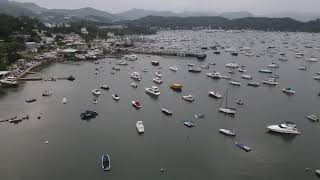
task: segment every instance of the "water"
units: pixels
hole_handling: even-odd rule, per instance
[[[288,57],[288,62],[276,61],[279,56],[247,57],[240,54],[239,57],[233,57],[223,51],[221,55],[213,55],[212,50],[204,51],[209,55],[205,61],[199,61],[193,58],[146,56],[140,55],[138,59],[111,76],[111,68],[117,59],[103,59],[99,65],[84,61],[80,65],[64,64],[52,64],[41,69],[41,76],[45,77],[74,75],[77,79],[73,82],[66,81],[46,82],[28,82],[16,89],[2,89],[0,105],[1,118],[29,114],[31,119],[15,125],[6,123],[0,123],[0,175],[1,179],[20,180],[43,179],[52,180],[75,179],[79,180],[96,179],[183,179],[191,180],[202,179],[294,179],[317,179],[313,171],[307,172],[304,168],[320,169],[318,153],[320,149],[317,137],[320,137],[320,125],[305,119],[304,116],[310,113],[319,113],[320,102],[318,95],[320,83],[312,79],[320,69],[319,63],[307,64],[309,70],[301,71],[296,68],[306,59],[294,59],[294,53],[285,50],[281,40],[287,37],[283,33],[233,34],[227,33],[207,34],[196,32],[183,32],[192,38],[201,37],[196,43],[186,42],[193,50],[193,46],[214,44],[215,41],[238,48],[243,42],[247,44],[252,40],[257,43],[251,47],[258,54],[272,42],[284,50]],[[270,87],[263,85],[257,88],[245,86],[248,81],[241,78],[239,72],[231,76],[242,83],[241,87],[232,87],[227,80],[211,80],[204,73],[216,70],[228,76],[225,64],[233,60],[240,64],[244,64],[248,73],[253,75],[255,81],[261,82],[269,75],[258,73],[258,68],[265,67],[272,62],[280,63],[280,68],[275,71],[280,77],[278,86]],[[266,126],[270,124],[278,124],[288,120],[294,121],[302,134],[294,137],[271,134],[266,131]],[[218,91],[222,94],[229,87],[228,103],[238,109],[235,117],[226,116],[218,112],[220,101],[208,97],[208,91]],[[288,40],[290,45],[294,43],[304,50],[306,57],[313,56],[320,57],[319,51],[303,48],[303,42],[309,40],[316,43],[320,35],[304,34],[289,34]],[[161,93],[158,99],[151,98],[143,88],[155,85],[152,80],[154,71],[162,71],[164,83],[159,86]],[[211,61],[217,64],[199,74],[187,73],[187,64],[205,65]],[[105,153],[110,155],[112,168],[110,172],[104,172],[100,166],[100,156]],[[88,109],[94,109],[99,113],[98,117],[89,121],[80,120],[80,113]],[[92,89],[101,87],[105,83],[111,87],[109,91],[102,90],[97,104],[93,104]],[[134,71],[141,72],[143,77],[137,89],[130,86],[133,81],[128,75]],[[227,137],[218,133],[219,128],[235,128],[238,133],[236,138]],[[168,86],[175,82],[181,82],[184,86],[182,93],[173,92]],[[248,154],[234,146],[235,140],[253,148]],[[142,136],[138,134],[134,123],[139,120],[144,122],[145,132]],[[181,32],[164,32],[151,38],[164,37],[179,37]],[[181,95],[193,94],[197,101],[190,103],[182,100]],[[175,112],[171,118],[160,112],[162,107],[171,108]],[[297,93],[293,96],[288,96],[280,91],[288,87],[294,88]],[[195,120],[196,127],[189,129],[182,124],[186,120]],[[141,100],[142,108],[137,110],[131,106],[131,100]],[[158,69],[150,64],[151,60],[158,60],[163,69]],[[55,93],[50,97],[42,97],[41,93],[47,89]],[[194,119],[193,114],[205,113],[205,119]],[[114,92],[120,96],[120,100],[116,103],[111,96]],[[37,98],[36,102],[28,104],[23,101],[28,98]],[[238,99],[242,99],[246,105],[240,106],[233,102]],[[176,72],[168,70],[173,64],[180,70]],[[259,39],[268,39],[266,44],[259,44]],[[94,75],[95,68],[101,66],[98,75]],[[62,97],[67,97],[68,103],[62,104]],[[161,167],[168,170],[164,173],[160,172]],[[150,72],[140,71],[146,67]],[[167,43],[159,42],[159,46]],[[41,119],[36,119],[39,114]]]

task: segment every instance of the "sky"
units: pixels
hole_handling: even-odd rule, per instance
[[[283,12],[312,12],[316,13],[319,12],[320,4],[320,0],[15,0],[21,2],[34,2],[39,5],[46,8],[73,9],[84,7],[92,7],[101,10],[107,11],[112,13],[116,13],[128,10],[134,8],[153,10],[167,10],[176,12],[189,11],[216,12],[244,11],[248,11],[252,13],[259,14],[267,14]]]

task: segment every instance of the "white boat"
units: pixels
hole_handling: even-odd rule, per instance
[[[161,78],[162,76],[161,72],[156,72],[153,74],[157,77]]]
[[[169,109],[163,108],[161,110],[164,114],[168,115],[172,115],[173,111]]]
[[[141,76],[138,72],[134,72],[132,73],[131,74],[131,78],[138,81],[141,81]]]
[[[121,98],[116,94],[112,94],[112,98],[116,101],[117,101]]]
[[[275,81],[275,78],[269,78],[268,80],[264,80],[263,83],[269,85],[271,85],[274,86],[279,84]]]
[[[242,75],[240,76],[244,79],[251,79],[254,78],[250,75]]]
[[[143,121],[137,121],[136,126],[137,129],[139,133],[143,133],[144,132],[144,128]]]
[[[311,58],[305,60],[308,62],[318,62],[318,58],[314,57],[309,57]]]
[[[14,77],[10,76],[6,78],[0,80],[0,83],[4,86],[17,86],[18,84],[17,79]]]
[[[139,58],[135,55],[134,54],[130,55],[125,55],[124,58],[129,61],[134,61],[138,59]]]
[[[154,77],[153,80],[154,82],[158,84],[162,84],[163,83],[162,79],[158,77]]]
[[[319,121],[319,117],[318,117],[315,115],[311,114],[305,117],[312,121],[318,122]]]
[[[208,92],[210,97],[213,97],[217,99],[221,99],[222,97],[222,95],[217,92],[210,91]]]
[[[235,131],[234,131],[230,129],[219,129],[219,132],[226,135],[231,136],[236,136],[236,135]]]
[[[283,92],[287,94],[292,95],[296,93],[296,91],[294,89],[290,88],[286,88],[281,90],[283,91]]]
[[[46,91],[41,95],[45,97],[46,96],[50,96],[54,93],[50,91]]]
[[[228,107],[227,101],[229,100],[227,98],[228,94],[228,90],[227,88],[225,95],[225,104],[223,107],[222,104],[224,100],[224,98],[221,102],[219,108],[219,112],[226,113],[224,114],[234,115],[236,113],[236,109],[234,108],[232,108]]]
[[[65,104],[67,103],[67,98],[64,97],[62,100],[62,103]]]
[[[96,104],[99,102],[95,99],[94,101],[93,99],[93,103]]]
[[[183,98],[183,99],[189,102],[192,102],[196,99],[191,95],[186,95],[181,97]]]
[[[209,77],[213,78],[214,79],[221,79],[222,77],[222,75],[218,72],[213,72],[205,74]]]
[[[228,76],[222,76],[223,79],[227,79],[227,80],[232,78]]]
[[[178,71],[178,68],[174,66],[169,67],[169,69],[173,71]]]
[[[151,95],[159,96],[160,94],[159,88],[155,86],[150,87],[152,88],[145,88],[146,92],[147,93]]]
[[[228,83],[235,86],[240,86],[241,84],[241,83],[235,80],[231,81]]]
[[[240,66],[236,63],[230,62],[232,63],[227,63],[225,66],[229,68],[237,68]]]
[[[259,72],[263,73],[267,73],[271,74],[273,72],[271,70],[265,69],[260,69]]]
[[[256,82],[250,82],[246,85],[256,87],[260,86],[260,83]]]
[[[141,71],[145,72],[148,72],[148,69],[145,68]]]
[[[313,78],[316,80],[320,80],[320,75],[316,76]]]
[[[128,63],[123,59],[124,60],[117,61],[117,63],[115,64],[120,65],[128,65]]]
[[[301,70],[307,70],[307,67],[305,66],[299,66],[298,69]]]
[[[101,93],[98,89],[94,89],[90,91],[94,94],[92,95],[96,95],[99,96]]]
[[[286,122],[279,125],[273,125],[267,126],[267,129],[274,132],[288,134],[300,134],[300,133],[296,127],[297,126],[293,123],[289,121]]]
[[[244,72],[242,73],[246,72],[246,70],[242,68],[239,68],[238,71],[240,72]]]
[[[273,68],[279,68],[279,65],[277,63],[273,63],[269,65],[268,66],[268,67]]]
[[[137,83],[133,82],[131,84],[132,87],[137,88],[138,87]]]
[[[102,87],[101,85],[101,89],[105,90],[109,90],[109,88],[105,83]]]

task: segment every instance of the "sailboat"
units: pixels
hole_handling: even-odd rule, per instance
[[[227,103],[228,99],[227,101],[228,92],[228,88],[226,91],[226,95],[224,96],[220,104],[219,108],[219,112],[226,113],[224,114],[234,115],[236,113],[236,109],[234,108],[232,108],[228,107]],[[222,107],[222,103],[224,102],[224,98],[225,96],[225,103],[224,107]]]

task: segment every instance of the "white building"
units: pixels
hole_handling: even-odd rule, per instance
[[[88,34],[89,33],[85,27],[82,27],[81,29],[81,33],[84,34]]]

